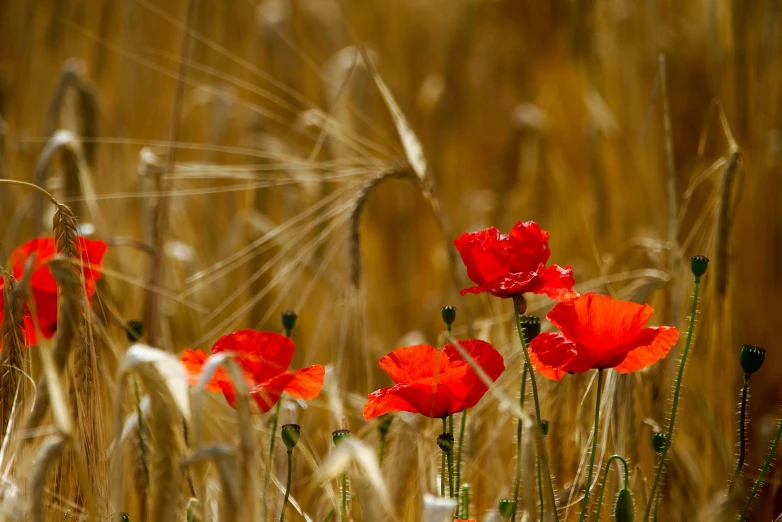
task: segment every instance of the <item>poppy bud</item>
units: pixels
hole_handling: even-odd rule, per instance
[[[394,417],[390,414],[385,414],[380,417],[380,422],[378,425],[378,430],[380,434],[383,438],[387,435],[390,430],[390,427]]]
[[[297,314],[292,310],[286,310],[281,313],[283,327],[286,332],[290,332],[295,326],[297,319]]]
[[[764,363],[765,355],[765,349],[751,345],[745,345],[741,348],[740,357],[740,363],[743,370],[746,375],[750,375],[758,371]]]
[[[513,515],[516,509],[516,502],[510,499],[500,499],[498,505],[498,509],[501,516],[504,520],[509,520]]]
[[[337,430],[333,432],[332,436],[334,444],[336,445],[343,440],[349,438],[350,436],[350,432],[349,430],[341,429],[342,430]]]
[[[614,515],[616,522],[633,522],[635,513],[634,506],[634,500],[630,489],[622,488],[618,494],[614,510]]]
[[[549,421],[547,420],[541,420],[540,428],[542,433],[543,437],[546,437],[549,431]]]
[[[450,326],[455,320],[456,316],[456,308],[451,305],[447,305],[441,308],[441,315],[443,320],[446,324]]]
[[[667,437],[666,433],[660,432],[654,432],[652,439],[652,443],[654,450],[657,454],[661,454],[663,451],[667,443]]]
[[[440,448],[444,453],[448,454],[452,453],[453,448],[454,444],[454,438],[452,434],[448,433],[441,433],[437,439],[437,443]]]
[[[696,255],[691,258],[691,268],[692,272],[696,278],[701,277],[706,271],[709,261],[708,257],[701,255]]]
[[[525,341],[528,344],[536,337],[540,334],[541,328],[539,317],[532,315],[525,315],[520,317],[520,322],[523,335],[524,335]]]
[[[281,427],[282,433],[282,438],[288,450],[288,451],[292,451],[296,445],[299,440],[300,436],[300,426],[296,424],[286,424]]]
[[[140,341],[144,333],[144,329],[143,325],[140,321],[132,320],[127,323],[126,328],[126,335],[129,342],[134,343]]]

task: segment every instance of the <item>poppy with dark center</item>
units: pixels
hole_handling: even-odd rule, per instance
[[[563,301],[574,298],[578,295],[573,289],[574,280],[571,266],[563,268],[557,265],[545,266],[550,256],[549,233],[540,229],[536,223],[531,221],[523,223],[519,221],[506,236],[493,227],[476,232],[461,234],[453,243],[457,249],[467,269],[468,276],[477,286],[462,290],[461,294],[487,292],[497,297],[506,298],[525,293],[545,294],[557,301]]]
[[[19,279],[23,278],[26,261],[32,254],[36,255],[32,268],[30,285],[35,303],[36,317],[42,334],[47,339],[52,337],[57,329],[58,307],[57,284],[47,263],[58,254],[54,237],[42,237],[31,240],[14,250],[11,254],[14,278]],[[102,261],[108,247],[105,242],[77,236],[77,250],[82,266],[74,265],[75,269],[83,273],[84,288],[90,305],[96,286],[96,281],[102,276]],[[37,338],[32,317],[29,308],[25,305],[24,324],[25,345],[30,346],[37,344]],[[4,315],[5,304],[2,290],[5,282],[0,277],[0,323]]]
[[[284,391],[296,399],[311,400],[318,396],[323,385],[325,373],[325,366],[315,365],[293,371],[288,370],[296,347],[291,339],[281,334],[251,330],[240,330],[220,338],[212,347],[212,353],[231,352],[236,354],[236,361],[241,369],[251,395],[262,412],[269,411],[279,400]],[[191,386],[198,383],[204,365],[210,355],[202,350],[188,350],[181,355],[181,361],[185,367]],[[233,383],[227,371],[220,366],[206,386],[207,390],[217,392],[222,391],[229,403],[234,406],[236,395]]]
[[[371,393],[363,409],[364,419],[370,420],[390,412],[402,411],[418,413],[433,418],[443,418],[475,406],[488,389],[486,385],[453,345],[448,343],[442,351],[424,344],[399,348],[381,358],[378,364],[396,384]],[[460,345],[479,367],[483,369],[491,380],[495,381],[505,369],[503,358],[489,343],[479,340],[458,341]]]
[[[675,327],[644,327],[654,312],[653,307],[615,299],[609,296],[587,293],[571,301],[557,304],[547,315],[548,320],[556,326],[563,334],[541,333],[529,344],[530,361],[537,371],[549,378],[559,381],[565,373],[579,373],[594,369],[614,368],[618,373],[631,373],[651,365],[665,357],[678,340],[679,332]]]

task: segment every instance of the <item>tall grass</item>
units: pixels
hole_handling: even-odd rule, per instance
[[[64,433],[55,412],[29,412],[49,386],[39,350],[15,351],[13,308],[6,311],[0,405],[4,424],[0,519],[41,520],[87,517],[89,492],[103,521],[122,505],[131,521],[183,519],[191,496],[198,517],[240,518],[259,511],[265,456],[252,478],[248,454],[267,455],[270,421],[230,409],[222,398],[207,396],[199,426],[186,426],[174,396],[165,395],[155,368],[134,367],[148,404],[142,428],[119,442],[115,416],[139,427],[136,399],[116,377],[127,352],[124,324],[143,317],[154,346],[177,355],[183,348],[207,348],[221,335],[238,327],[277,329],[281,310],[297,311],[295,368],[314,363],[330,365],[320,398],[305,405],[285,400],[279,424],[301,424],[287,520],[323,520],[341,505],[330,432],[343,427],[374,448],[377,431],[359,415],[367,393],[386,383],[375,362],[381,355],[407,342],[444,343],[438,309],[452,303],[460,310],[453,335],[487,338],[503,353],[508,371],[470,415],[462,466],[463,481],[470,484],[471,513],[482,520],[513,489],[518,380],[521,356],[507,309],[494,300],[457,294],[464,276],[448,246],[456,232],[532,219],[551,232],[552,262],[573,265],[579,291],[594,290],[654,305],[659,323],[686,326],[689,255],[706,254],[714,260],[702,294],[658,520],[733,520],[744,498],[725,498],[735,455],[740,345],[750,343],[770,348],[766,366],[753,380],[746,472],[735,488],[744,496],[765,457],[782,398],[776,383],[775,324],[782,287],[778,258],[782,243],[780,162],[782,11],[774,2],[522,2],[475,0],[376,1],[199,0],[59,2],[0,2],[0,176],[39,183],[76,214],[72,229],[111,244],[92,310],[58,331],[52,355],[76,430]],[[666,422],[679,348],[661,364],[637,374],[605,376],[596,471],[616,452],[629,458],[631,491],[643,509],[656,463],[650,436]],[[384,519],[388,506],[369,505],[380,488],[387,491],[396,520],[421,520],[425,494],[438,491],[437,422],[399,415],[388,436],[380,483],[374,480],[361,442],[350,450],[353,519]],[[542,415],[551,425],[545,444],[563,521],[577,518],[588,462],[595,381],[577,374],[556,383],[539,379]],[[14,247],[37,234],[51,234],[56,207],[23,187],[0,188],[0,254],[4,261]],[[750,516],[767,521],[782,511],[778,474],[772,469]],[[270,514],[282,504],[286,463],[284,450],[276,451]],[[534,462],[523,462],[521,507],[536,513]],[[147,489],[138,474],[139,436],[146,437],[152,474]],[[108,462],[118,462],[122,487],[110,498]],[[529,312],[545,316],[548,301],[530,300]],[[25,298],[6,287],[6,307]],[[618,474],[609,474],[608,495],[619,491]],[[421,142],[423,157],[413,154],[409,132]],[[72,303],[84,303],[79,288],[72,287]]]

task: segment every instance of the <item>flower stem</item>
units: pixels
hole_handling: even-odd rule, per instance
[[[538,455],[536,460],[537,460],[536,464],[537,470],[537,479],[538,489],[540,508],[540,519],[543,520],[544,512],[544,505],[542,483],[542,475],[541,468],[540,455]]]
[[[284,522],[285,512],[288,503],[290,490],[291,486],[292,468],[292,448],[287,451],[288,468],[286,489],[284,499],[280,516],[279,522]]]
[[[666,442],[663,448],[660,456],[653,486],[649,498],[643,519],[643,522],[648,521],[652,508],[652,504],[656,505],[659,501],[659,497],[657,493],[660,487],[664,468],[667,458],[667,454],[672,442],[672,437],[674,429],[680,390],[686,361],[691,343],[697,309],[698,298],[700,283],[700,276],[695,276],[694,281],[694,289],[691,314],[689,320],[686,342],[682,355],[675,384],[670,421],[667,433]]]
[[[461,495],[460,496],[461,480],[461,465],[465,431],[467,412],[467,410],[464,410],[461,417],[459,438],[456,463],[456,474],[455,485],[457,489],[457,505],[459,504]]]
[[[276,436],[281,405],[281,400],[278,400],[277,404],[276,404],[271,433],[269,456],[267,462],[264,480],[264,520],[267,520],[268,506],[268,495],[269,483],[273,465],[273,460]]]
[[[441,460],[441,476],[440,493],[441,497],[445,497],[445,484],[446,478],[445,480],[446,466],[446,456],[445,451],[442,451]],[[442,417],[443,427],[443,433],[447,433],[447,421],[446,417]]]
[[[579,518],[580,522],[585,520],[588,505],[595,458],[599,428],[599,419],[602,388],[602,373],[603,369],[598,370],[597,391],[595,413],[590,459],[587,476],[586,486],[582,503],[581,513]]]
[[[385,439],[385,435],[381,435],[380,438],[378,446],[378,468],[382,467],[382,465],[384,457]]]
[[[449,478],[449,498],[454,498],[453,470],[453,459],[452,452],[448,452],[447,455],[448,474]]]
[[[536,417],[536,423],[538,431],[536,438],[536,442],[541,441],[541,419],[537,387],[535,377],[535,372],[533,371],[528,352],[518,311],[514,304],[514,311],[518,334],[525,359],[525,364],[529,369],[529,374]],[[551,504],[551,509],[554,515],[556,522],[559,522],[558,513],[556,508],[554,492],[552,479],[549,473],[547,488]],[[542,451],[538,447],[538,454]]]
[[[463,520],[469,520],[469,504],[470,500],[469,495],[469,486],[466,484],[462,486],[462,491],[460,496],[461,500],[460,513],[460,518]]]
[[[742,468],[744,463],[746,448],[745,449],[746,409],[747,397],[749,378],[749,374],[745,374],[742,395],[740,411],[740,445],[739,456],[737,466],[731,479],[729,488],[728,497],[730,497]]]
[[[608,474],[610,470],[610,464],[615,460],[620,460],[624,468],[623,481],[623,488],[627,488],[628,484],[628,465],[625,459],[619,455],[613,455],[607,460],[606,464],[599,496],[598,501],[595,519],[596,521],[600,521],[600,515]]]
[[[755,497],[771,464],[776,451],[777,446],[782,436],[782,421],[780,421],[778,427],[777,433],[769,451],[767,458],[755,483],[750,495],[747,500],[740,516],[737,522],[743,522],[748,512],[749,508]]]
[[[348,503],[347,480],[347,470],[342,477],[342,500],[340,518],[341,522],[347,522],[347,507]]]
[[[522,419],[517,419],[517,450],[516,473],[514,485],[514,494],[513,499],[517,507],[520,486],[522,450],[522,428],[523,426]],[[528,368],[525,360],[523,363],[520,397],[520,407],[523,412],[526,392],[526,385]],[[515,522],[516,512],[515,510],[512,517],[512,522]]]

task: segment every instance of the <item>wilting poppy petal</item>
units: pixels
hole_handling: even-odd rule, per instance
[[[283,372],[287,371],[293,357],[295,346],[291,339],[278,333],[249,330],[240,330],[221,337],[212,347],[212,352],[217,353],[225,351],[232,351],[237,353],[237,360],[240,365],[253,379],[257,383],[262,383]]]
[[[325,367],[321,365],[315,365],[291,372],[293,376],[292,380],[288,383],[284,390],[286,392],[296,399],[311,400],[318,396],[323,386],[325,374]]]
[[[396,383],[409,383],[420,379],[431,378],[437,373],[441,373],[448,362],[447,357],[441,357],[442,352],[429,345],[423,344],[414,346],[402,347],[397,349],[382,357],[379,361],[379,365],[391,378]]]
[[[440,418],[463,410],[463,404],[459,399],[452,395],[446,386],[430,379],[409,384],[398,384],[392,387],[380,389],[368,395],[368,400],[363,409],[363,415],[366,420],[370,420],[387,413],[401,411],[419,413],[432,418]]]
[[[200,381],[204,365],[210,356],[202,350],[197,350],[185,349],[180,357],[180,360],[186,370],[189,386],[196,386]],[[206,390],[213,392],[219,392],[222,390],[220,382],[231,382],[227,372],[222,366],[217,368],[215,373],[205,387]]]
[[[650,328],[644,328],[634,342],[635,347],[628,352],[623,362],[616,366],[615,370],[620,373],[630,373],[644,368],[653,364],[667,356],[671,348],[678,342],[679,332],[676,328],[670,327],[652,327]]]
[[[626,345],[636,338],[654,311],[651,306],[613,299],[609,296],[596,294],[590,292],[570,301],[557,304],[546,316],[568,338],[587,347],[597,354],[611,352],[616,348]]]
[[[455,346],[448,344],[443,351],[448,356],[449,364],[440,381],[448,388],[450,392],[464,403],[464,408],[473,408],[489,389],[468,363],[461,356]],[[502,355],[487,342],[480,340],[458,341],[460,345],[474,361],[488,376],[494,383],[505,369]],[[462,366],[458,366],[459,362]]]
[[[294,378],[294,374],[290,372],[284,372],[269,379],[250,388],[250,395],[256,402],[262,412],[267,412],[277,403],[288,385]],[[235,397],[233,387],[231,387],[231,393],[226,393],[225,387],[223,390],[229,403],[234,405]]]

